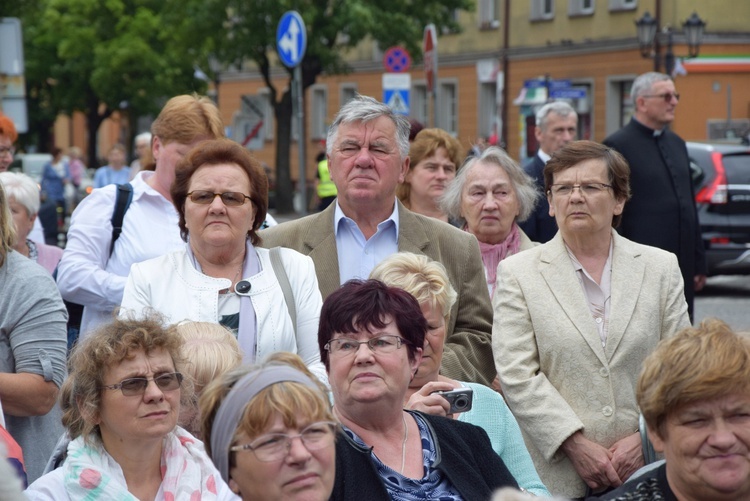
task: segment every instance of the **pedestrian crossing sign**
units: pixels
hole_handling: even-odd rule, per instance
[[[384,101],[394,112],[405,115],[409,115],[410,111],[409,100],[409,90],[387,89],[384,92]]]

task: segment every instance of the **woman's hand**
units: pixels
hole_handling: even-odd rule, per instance
[[[612,464],[623,482],[627,480],[634,472],[644,465],[644,461],[640,433],[635,433],[618,441],[608,449],[612,454]]]
[[[578,474],[595,493],[610,486],[615,487],[622,485],[621,478],[612,463],[613,453],[600,445],[584,437],[582,432],[578,431],[572,435],[563,443],[561,447],[571,461]]]
[[[431,381],[424,385],[408,399],[405,408],[412,410],[417,410],[432,415],[452,417],[448,413],[450,406],[447,400],[438,394],[433,393],[437,391],[447,391],[456,388],[453,384],[441,381]]]

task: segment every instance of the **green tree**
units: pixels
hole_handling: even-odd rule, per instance
[[[186,30],[196,36],[212,39],[210,51],[221,62],[241,67],[249,61],[256,65],[269,89],[276,122],[276,163],[277,207],[280,212],[290,212],[292,208],[292,185],[290,175],[290,159],[292,103],[291,88],[292,70],[287,70],[289,77],[284,89],[272,84],[271,67],[278,66],[275,43],[277,24],[283,13],[289,10],[297,10],[304,19],[308,34],[307,51],[301,64],[303,89],[310,87],[322,73],[346,73],[349,69],[345,61],[346,51],[368,38],[377,41],[380,47],[403,45],[413,54],[419,54],[424,26],[429,23],[435,23],[439,32],[443,28],[453,31],[459,30],[454,14],[457,9],[474,10],[474,0],[253,0],[192,0],[190,9],[197,13],[203,11],[187,23]],[[215,16],[216,12],[225,12],[225,16]]]
[[[103,121],[119,110],[134,124],[136,117],[156,112],[165,98],[175,94],[203,89],[204,84],[193,78],[193,63],[198,50],[191,47],[177,47],[163,23],[163,11],[172,5],[159,0],[39,0],[39,10],[27,19],[24,29],[29,95],[41,123],[61,113],[71,115],[76,111],[84,112],[87,123],[89,165],[95,166],[98,129]]]

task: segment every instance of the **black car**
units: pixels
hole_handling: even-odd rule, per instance
[[[706,253],[709,275],[730,274],[750,274],[750,147],[736,144],[715,144],[688,142],[687,146],[690,159],[698,213]]]

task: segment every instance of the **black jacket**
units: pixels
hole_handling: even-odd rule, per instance
[[[466,501],[478,501],[489,500],[494,491],[504,486],[518,487],[517,483],[501,459],[493,450],[489,438],[483,429],[470,424],[447,418],[412,412],[424,418],[435,438],[437,455],[434,467],[444,473]],[[336,476],[331,500],[350,501],[382,501],[390,498],[371,458],[371,449],[361,447],[350,439],[348,435],[342,432],[337,438],[336,447]]]
[[[544,181],[543,170],[545,166],[545,162],[537,154],[524,165],[525,172],[534,179],[537,188],[544,194],[538,201],[532,213],[526,221],[519,223],[519,226],[533,242],[545,243],[549,241],[554,237],[558,230],[555,218],[549,215],[549,206],[544,189]]]
[[[706,273],[705,251],[698,220],[686,146],[684,141],[668,128],[660,136],[654,136],[654,131],[632,118],[630,123],[604,140],[605,144],[619,151],[629,163],[631,171],[630,182],[632,198],[625,204],[621,226],[617,229],[621,235],[635,242],[660,248],[673,253],[677,256],[685,285],[685,294],[691,316],[694,295],[693,276]]]

